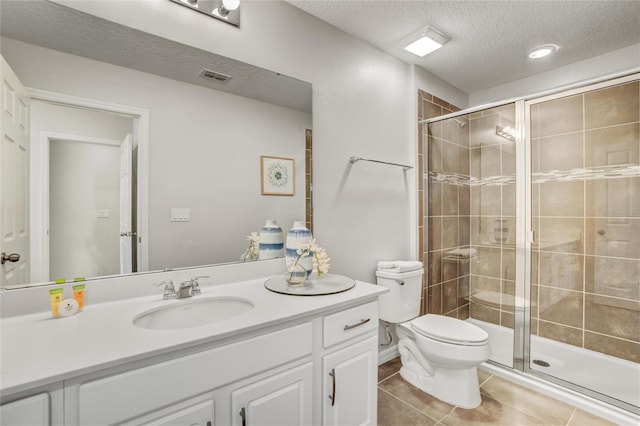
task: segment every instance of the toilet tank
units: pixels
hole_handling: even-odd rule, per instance
[[[377,284],[389,288],[389,292],[379,296],[379,318],[390,323],[401,323],[419,316],[421,297],[422,280],[423,270],[422,269],[405,272],[393,272],[380,269],[376,271],[377,280]]]

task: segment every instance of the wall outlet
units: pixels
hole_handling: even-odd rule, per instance
[[[189,222],[190,220],[190,209],[188,208],[172,208],[171,211],[171,222]]]

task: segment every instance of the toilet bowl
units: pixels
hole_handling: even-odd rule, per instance
[[[447,403],[465,408],[476,408],[481,402],[476,366],[490,358],[491,352],[487,333],[475,325],[456,319],[439,315],[428,314],[397,325],[396,330],[399,340],[398,346],[402,365],[400,372],[401,376],[410,383],[425,392]]]
[[[399,372],[404,379],[419,389],[445,402],[464,408],[475,408],[481,404],[481,399],[477,374],[477,366],[488,359],[491,354],[488,334],[479,327],[462,320],[441,315],[430,314],[419,316],[420,297],[422,269],[400,273],[381,270],[376,271],[378,284],[387,287],[391,290],[380,297],[380,319],[395,324],[402,367]]]

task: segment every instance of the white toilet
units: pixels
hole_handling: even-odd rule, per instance
[[[423,271],[421,269],[405,272],[395,272],[391,270],[377,269],[377,284],[389,288],[390,292],[379,297],[380,319],[396,325],[396,330],[399,340],[398,345],[402,365],[400,373],[405,380],[425,392],[447,403],[468,409],[478,407],[481,402],[476,366],[490,358],[491,351],[487,332],[478,327],[465,321],[441,315],[428,314],[419,317],[421,284]]]

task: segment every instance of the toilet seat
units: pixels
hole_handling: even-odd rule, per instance
[[[411,328],[416,332],[426,337],[445,343],[467,346],[479,346],[487,344],[489,335],[479,327],[465,321],[441,315],[426,314],[411,321]]]

